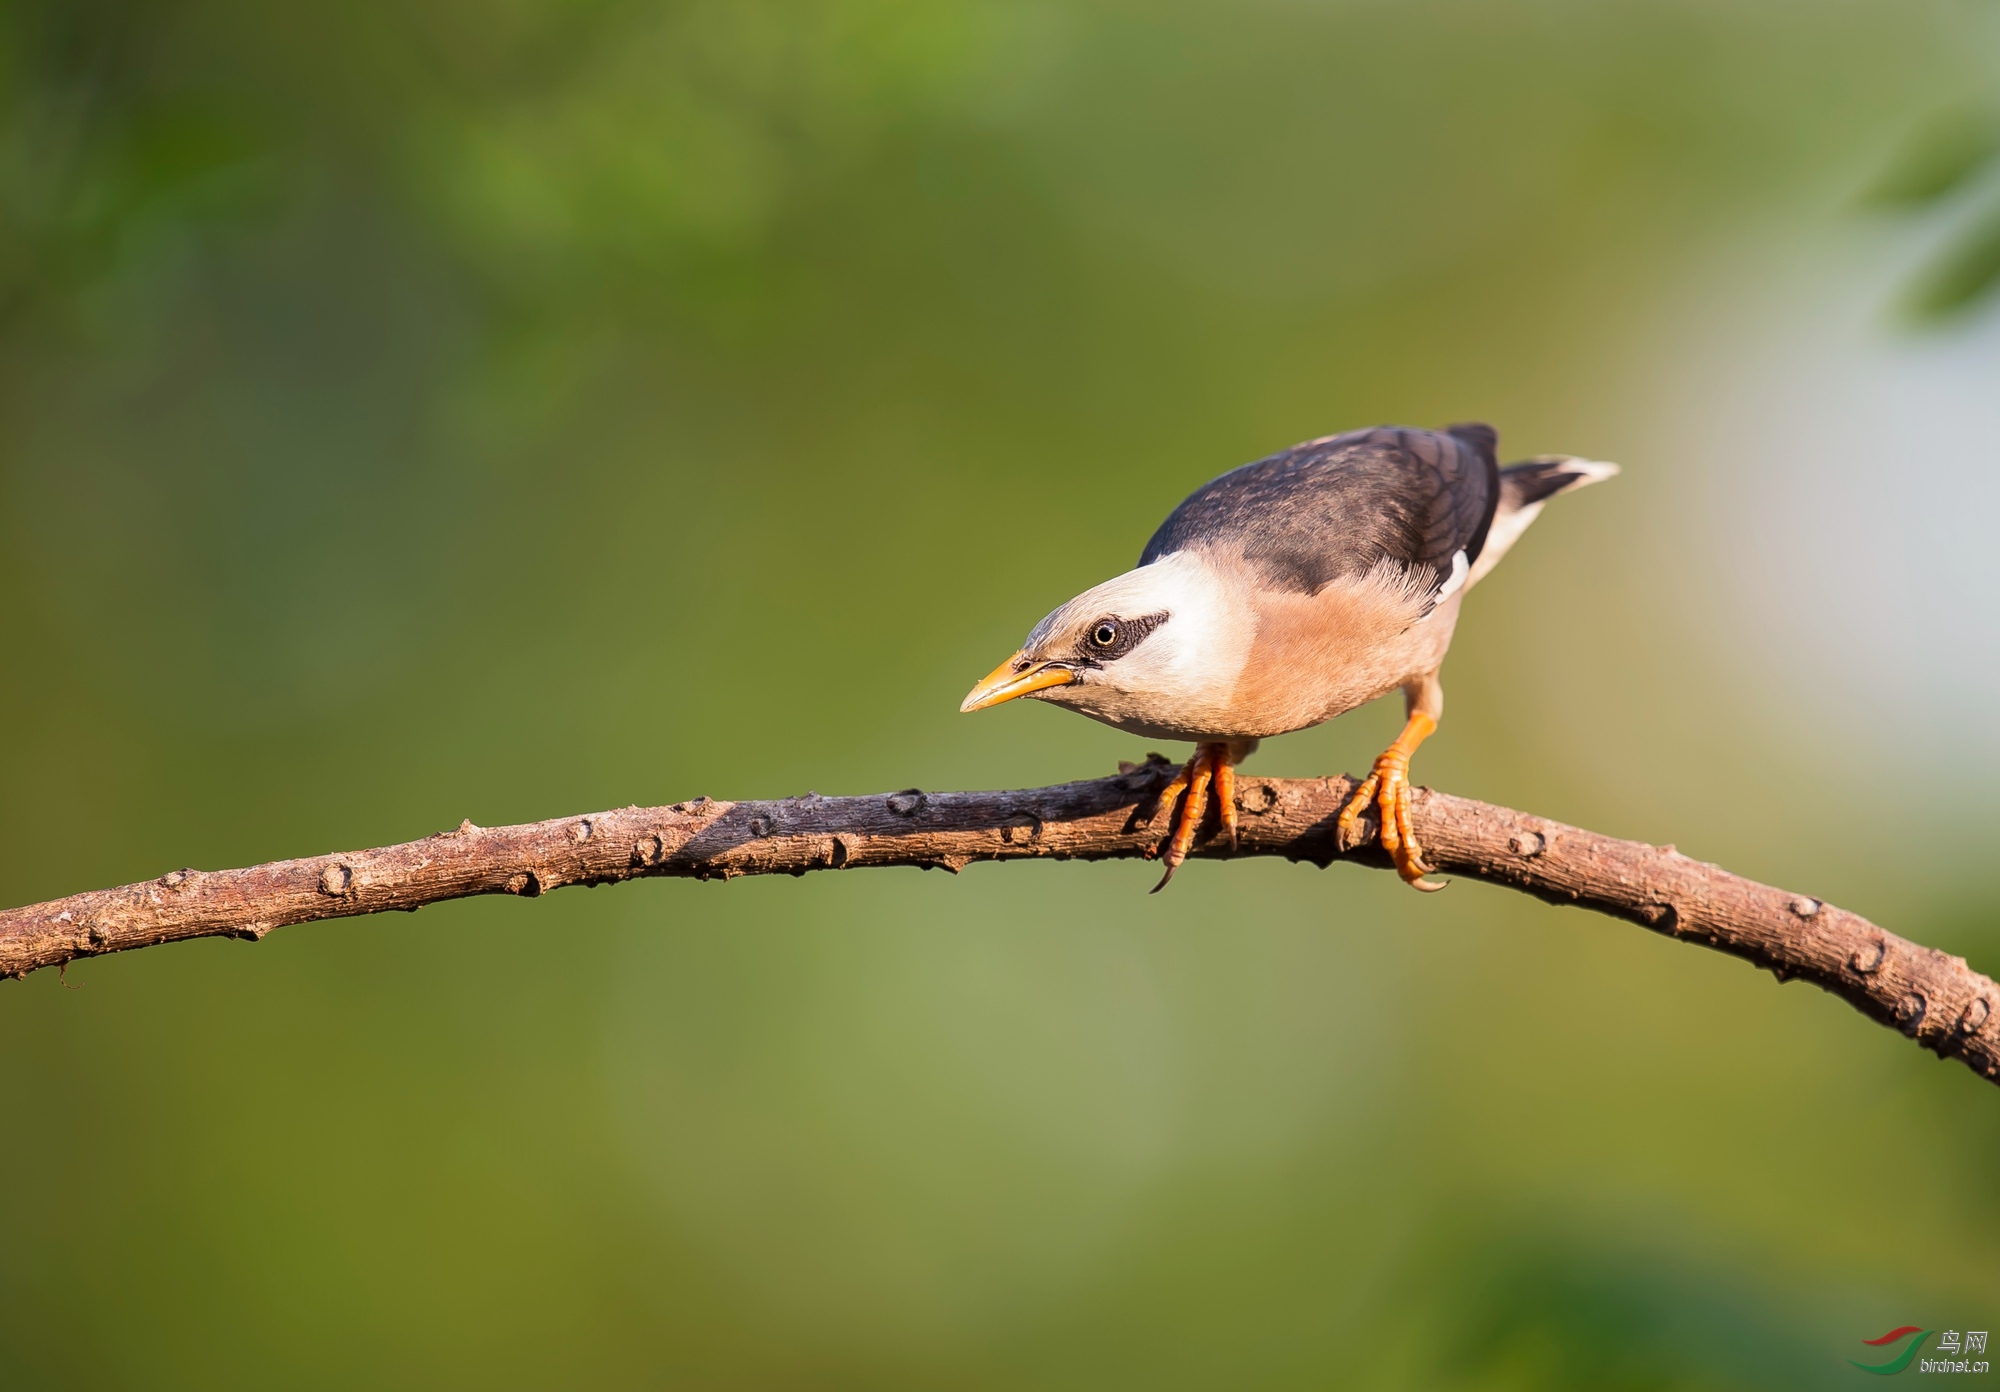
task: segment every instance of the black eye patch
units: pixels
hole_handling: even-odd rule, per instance
[[[1152,632],[1171,617],[1169,611],[1128,618],[1114,615],[1105,615],[1086,626],[1076,644],[1074,661],[1081,665],[1097,666],[1120,658],[1130,653]]]

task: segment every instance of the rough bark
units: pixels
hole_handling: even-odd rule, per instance
[[[1100,859],[1149,855],[1159,844],[1157,794],[1173,770],[1156,760],[1109,778],[1024,790],[722,802],[704,798],[667,807],[624,809],[510,827],[462,826],[409,844],[220,871],[178,870],[155,880],[0,912],[0,976],[15,977],[82,957],[204,936],[256,939],[283,925],[421,906],[477,894],[539,895],[552,889],[654,876],[709,878],[888,865],[958,870],[974,860]],[[1961,959],[1909,942],[1831,904],[1750,881],[1663,847],[1621,840],[1499,807],[1419,788],[1412,818],[1434,868],[1627,919],[1663,934],[1733,954],[1787,979],[1808,979],[1944,1057],[1959,1059],[1987,1080],[2000,1083],[2000,988]],[[1360,847],[1337,846],[1334,823],[1354,783],[1345,777],[1302,780],[1239,777],[1240,855],[1273,855],[1325,865],[1339,858],[1386,867],[1367,818]],[[1212,839],[1196,848],[1198,857],[1229,856],[1228,847]]]

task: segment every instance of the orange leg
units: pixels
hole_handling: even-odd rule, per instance
[[[1239,848],[1239,831],[1234,786],[1234,765],[1228,749],[1225,745],[1213,761],[1213,793],[1217,804],[1221,829],[1227,835],[1232,853]]]
[[[1206,813],[1211,787],[1218,803],[1222,827],[1229,834],[1232,850],[1237,843],[1237,822],[1235,802],[1232,747],[1225,743],[1201,743],[1185,767],[1161,793],[1157,805],[1163,809],[1179,803],[1171,832],[1162,855],[1165,871],[1153,893],[1166,885],[1189,853]]]
[[[1400,876],[1414,888],[1431,892],[1444,887],[1442,883],[1423,879],[1428,870],[1410,821],[1409,761],[1417,748],[1437,727],[1435,718],[1420,711],[1411,714],[1401,734],[1375,762],[1370,776],[1358,788],[1338,818],[1336,833],[1340,845],[1349,845],[1355,824],[1372,802],[1377,806],[1380,822],[1379,843],[1390,856]]]
[[[1177,773],[1172,781],[1161,790],[1155,801],[1152,817],[1156,820],[1160,810],[1174,808],[1190,786],[1195,768],[1201,757],[1199,748],[1196,755]],[[1150,858],[1166,849],[1164,844],[1147,852],[1146,857]]]

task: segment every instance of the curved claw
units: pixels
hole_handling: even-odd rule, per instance
[[[1169,882],[1188,854],[1205,813],[1212,776],[1211,761],[1206,746],[1199,749],[1187,769],[1187,787],[1174,828],[1163,857],[1166,872],[1151,892],[1156,893]]]
[[[1239,845],[1231,746],[1214,742],[1200,745],[1186,766],[1161,793],[1153,816],[1157,817],[1159,807],[1171,807],[1179,799],[1170,834],[1160,853],[1166,870],[1151,892],[1163,889],[1190,852],[1203,820],[1212,794],[1218,805],[1221,828],[1228,835],[1232,851]]]
[[[1343,810],[1336,824],[1337,842],[1344,847],[1351,843],[1353,828],[1372,802],[1377,808],[1380,822],[1378,841],[1390,857],[1400,877],[1413,888],[1428,893],[1446,888],[1445,883],[1424,878],[1429,872],[1411,822],[1407,758],[1392,751],[1378,758],[1369,777],[1359,786]]]

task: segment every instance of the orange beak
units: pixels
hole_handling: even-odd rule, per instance
[[[1042,661],[1030,661],[1017,652],[978,683],[962,702],[961,712],[970,712],[986,708],[1041,690],[1072,683],[1076,678],[1070,670]]]

